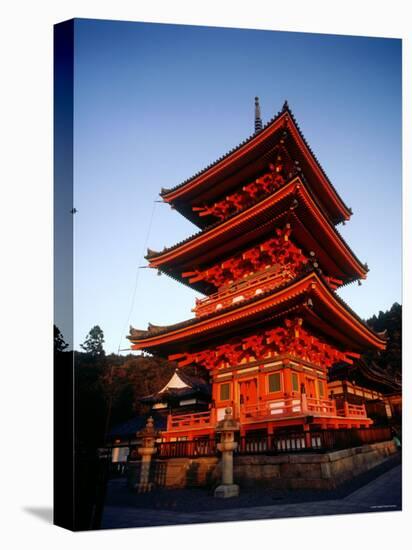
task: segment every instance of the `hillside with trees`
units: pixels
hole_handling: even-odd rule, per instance
[[[393,377],[396,381],[401,381],[402,377],[402,307],[399,303],[394,303],[389,311],[384,312],[380,311],[377,316],[375,315],[367,321],[368,325],[377,332],[384,332],[388,340],[386,351],[370,353],[365,356],[366,361],[375,363]]]

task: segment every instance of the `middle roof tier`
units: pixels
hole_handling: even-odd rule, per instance
[[[302,249],[303,253],[316,259],[324,274],[346,284],[358,279],[365,279],[368,270],[367,266],[360,261],[331,222],[324,214],[322,209],[304,181],[298,176],[274,193],[246,209],[222,221],[216,223],[175,245],[165,249],[161,252],[148,251],[146,258],[149,262],[149,267],[155,268],[181,282],[206,295],[215,293],[217,288],[204,280],[191,282],[182,274],[196,270],[204,270],[265,241],[275,235],[276,229],[283,228],[287,225],[291,228],[293,242]]]

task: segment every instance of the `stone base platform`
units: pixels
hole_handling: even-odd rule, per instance
[[[269,486],[278,489],[312,489],[325,490],[337,488],[340,484],[353,478],[373,468],[381,463],[388,457],[397,452],[396,445],[392,440],[343,450],[325,453],[306,453],[271,456],[261,455],[239,457],[235,460],[234,471],[234,478],[241,487]]]
[[[239,486],[235,484],[230,484],[232,485],[220,485],[216,488],[214,492],[214,496],[218,498],[230,498],[239,496]]]
[[[335,489],[342,483],[351,479],[373,468],[381,463],[388,457],[398,452],[395,444],[392,440],[338,451],[323,453],[301,453],[270,455],[250,455],[234,457],[234,479],[240,488],[264,486],[279,489]],[[155,473],[154,480],[155,485],[162,487],[176,488],[195,487],[207,487],[212,488],[220,485],[221,475],[221,468],[217,457],[203,457],[199,458],[183,458],[155,459],[153,465]],[[138,466],[132,462],[129,465],[129,487],[136,487],[136,483],[132,483]]]

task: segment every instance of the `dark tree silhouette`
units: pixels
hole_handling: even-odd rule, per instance
[[[54,352],[63,352],[68,346],[68,344],[66,343],[62,334],[58,327],[54,324]]]
[[[79,346],[86,352],[86,353],[95,358],[100,357],[104,357],[105,353],[103,348],[104,338],[104,334],[101,328],[96,324],[89,332],[86,338],[84,343]]]
[[[367,361],[373,361],[379,366],[384,369],[396,379],[400,381],[402,376],[402,306],[395,302],[392,306],[390,310],[384,312],[380,311],[378,315],[371,317],[367,322],[376,332],[385,331],[388,339],[386,349],[381,352],[371,352],[365,356]]]

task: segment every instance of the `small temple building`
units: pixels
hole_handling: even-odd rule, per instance
[[[328,372],[328,386],[330,394],[337,403],[348,403],[356,405],[364,405],[368,416],[372,419],[375,425],[390,425],[401,426],[402,406],[402,389],[401,380],[389,374],[373,362],[367,363],[362,357],[351,365],[340,363],[335,364]]]
[[[198,232],[181,242],[159,252],[148,250],[149,266],[202,293],[205,297],[196,300],[191,318],[170,326],[149,325],[147,330],[130,329],[129,339],[133,350],[141,350],[176,361],[179,368],[196,364],[208,370],[211,393],[209,398],[197,388],[196,396],[188,390],[184,375],[177,371],[170,382],[156,394],[147,398],[157,409],[167,411],[167,426],[162,435],[164,441],[212,437],[217,423],[229,406],[240,425],[240,434],[272,434],[278,432],[369,427],[373,422],[364,400],[354,399],[348,388],[328,375],[336,364],[353,366],[364,352],[385,349],[385,338],[371,329],[336,293],[340,287],[367,278],[368,266],[360,261],[335,227],[350,220],[352,213],[330,181],[304,138],[287,103],[277,115],[263,127],[258,103],[255,99],[255,133],[205,169],[171,189],[161,189],[161,199],[199,228]]]
[[[195,418],[198,413],[201,417],[210,410],[211,404],[211,385],[199,378],[187,374],[181,369],[176,369],[175,373],[164,387],[156,393],[140,399],[140,403],[152,405],[152,411],[156,411],[158,414],[166,417],[166,421],[167,431],[173,432],[174,426],[179,425],[188,418]],[[187,440],[184,434],[172,439],[173,440]]]
[[[151,406],[150,415],[153,420],[155,429],[161,432],[172,430],[173,424],[197,413],[202,413],[209,410],[211,406],[211,385],[197,376],[190,375],[181,369],[176,369],[169,381],[157,392],[140,399],[141,404]],[[137,434],[146,426],[147,414],[141,414],[112,427],[108,436],[108,444],[113,446],[112,455],[112,461],[122,463],[126,462],[131,449],[137,447]],[[171,439],[180,441],[188,439],[183,435]]]

